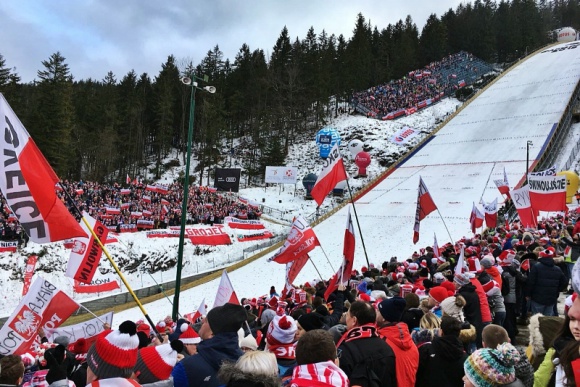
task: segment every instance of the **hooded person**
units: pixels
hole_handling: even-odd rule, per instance
[[[414,387],[419,360],[418,350],[412,339],[406,324],[401,321],[406,305],[405,299],[398,297],[392,297],[392,298],[384,300],[378,304],[378,312],[376,315],[377,333],[389,344],[395,354],[396,374],[399,387]]]
[[[156,346],[152,346],[140,349],[138,355],[137,362],[134,371],[136,379],[144,386],[155,383],[155,387],[169,387],[173,386],[173,381],[169,378],[178,358],[178,354],[183,350],[183,343],[179,340],[174,340],[169,343]],[[164,385],[156,382],[165,381]]]
[[[290,316],[285,315],[281,316],[276,316],[270,324],[266,337],[266,350],[272,353],[276,356],[280,377],[287,377],[292,375],[292,370],[296,364],[295,353],[295,338],[297,330],[297,326],[296,321]]]
[[[130,321],[126,321],[121,324],[117,330],[102,332],[98,337],[87,353],[87,385],[94,386],[139,386],[138,383],[130,379],[137,361],[139,341],[137,334],[135,322]]]
[[[247,312],[241,305],[228,303],[210,310],[205,318],[199,331],[199,335],[202,340],[197,347],[197,354],[186,358],[176,364],[172,372],[175,387],[182,387],[197,386],[204,387],[216,387],[221,384],[217,377],[218,370],[224,361],[236,362],[243,353],[239,346],[237,333],[247,319]]]

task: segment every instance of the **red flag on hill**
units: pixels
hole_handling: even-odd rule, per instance
[[[327,300],[331,293],[338,289],[339,284],[347,285],[352,271],[354,259],[355,247],[355,240],[354,229],[349,208],[347,219],[347,223],[344,237],[343,256],[343,261],[337,272],[331,279],[323,297]]]
[[[221,278],[219,286],[217,292],[213,307],[221,306],[227,303],[237,304],[240,305],[240,303],[226,270],[224,268]]]
[[[472,211],[470,217],[470,221],[472,233],[476,234],[476,229],[483,226],[484,215],[482,214],[476,206],[474,202],[473,204]]]
[[[55,186],[59,179],[1,93],[0,95],[0,121],[4,127],[4,135],[0,136],[1,153],[3,157],[2,163],[3,167],[0,173],[0,188],[9,206],[32,241],[39,243],[58,241],[83,235],[82,229],[61,200],[56,197]]]
[[[293,222],[291,230],[283,246],[277,251],[275,255],[268,259],[269,262],[274,261],[278,263],[285,263],[290,262],[312,251],[317,246],[321,246],[313,230],[305,219],[301,216],[298,216]]]
[[[422,220],[432,212],[436,210],[437,208],[426,186],[421,177],[420,176],[419,182],[418,193],[417,206],[415,220],[413,242],[415,244],[419,241],[420,221]]]
[[[338,144],[335,144],[331,150],[328,156],[324,161],[324,166],[311,192],[311,195],[320,207],[329,192],[333,190],[338,183],[348,178],[341,155],[338,148]]]
[[[497,214],[499,209],[498,206],[497,198],[496,198],[490,203],[483,203],[483,207],[485,216],[485,222],[486,226],[490,228],[494,228],[497,227],[497,222],[498,218]]]
[[[27,262],[24,275],[24,284],[22,294],[23,296],[27,294],[30,287],[31,281],[34,274],[35,267],[37,262],[37,257],[36,255],[32,255],[28,258]]]

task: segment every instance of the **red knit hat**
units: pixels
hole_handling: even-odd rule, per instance
[[[199,336],[191,326],[192,325],[186,324],[188,323],[183,323],[180,327],[181,335],[179,336],[179,340],[184,344],[197,344],[201,342],[201,338]]]
[[[540,251],[539,256],[541,258],[552,258],[554,257],[554,253],[549,249],[544,249],[546,250]]]
[[[169,379],[172,371],[177,361],[177,354],[183,350],[183,343],[179,340],[173,340],[170,344],[166,344],[142,348],[139,352],[137,362],[135,367],[135,371],[140,384],[147,384]]]
[[[447,291],[451,293],[451,295],[455,294],[456,289],[455,288],[455,284],[454,286],[453,282],[447,280],[443,282],[438,286],[444,287]]]
[[[450,295],[447,289],[442,286],[434,286],[429,292],[429,296],[431,296],[436,302],[440,303],[450,296]]]

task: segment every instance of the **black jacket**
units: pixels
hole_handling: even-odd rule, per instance
[[[348,335],[352,330],[347,333],[347,338],[339,345],[338,350],[340,358],[340,367],[346,374],[349,378],[351,385],[359,385],[363,387],[372,387],[376,386],[385,387],[397,386],[395,355],[391,347],[381,338],[377,335],[375,327],[369,326],[364,326],[360,328],[363,328],[374,331],[372,337],[368,337],[349,340]]]
[[[530,297],[532,301],[536,302],[543,305],[552,305],[557,303],[559,292],[565,290],[568,281],[567,278],[559,267],[555,266],[553,258],[540,258],[536,264],[531,269],[527,281],[526,296]]]
[[[468,356],[463,349],[463,345],[457,337],[449,335],[441,337],[435,337],[431,343],[426,343],[419,348],[419,365],[417,374],[416,385],[418,387],[422,386],[445,387],[464,386],[463,380],[464,370],[463,366],[465,361]]]

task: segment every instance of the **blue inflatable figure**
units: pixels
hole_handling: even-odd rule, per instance
[[[340,145],[340,136],[337,130],[333,128],[329,127],[325,127],[318,131],[316,138],[316,143],[319,148],[319,154],[321,158],[326,159],[328,156],[332,147],[336,144]]]

